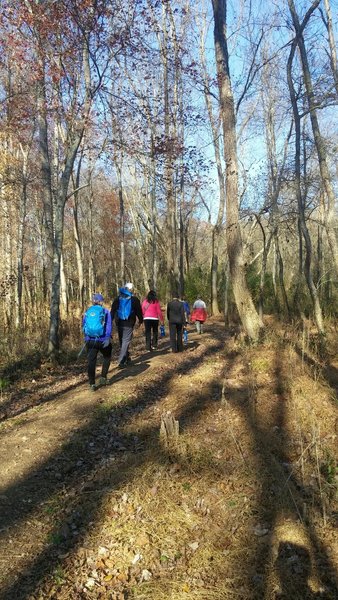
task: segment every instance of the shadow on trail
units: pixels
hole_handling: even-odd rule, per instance
[[[1,403],[0,408],[0,423],[12,418],[17,417],[24,414],[31,409],[49,403],[71,391],[81,388],[86,383],[86,376],[87,364],[85,360],[79,365],[71,365],[72,375],[82,379],[74,383],[70,384],[50,392],[48,390],[49,385],[47,381],[42,381],[36,385],[35,383],[31,385],[31,389],[21,389],[17,390],[6,400]],[[169,352],[169,345],[154,353],[145,353],[139,356],[138,355],[132,365],[123,370],[114,373],[109,380],[109,384],[115,383],[121,379],[138,375],[145,371],[149,366],[149,362],[147,362],[147,367],[141,368],[140,364],[148,361],[154,356],[159,356]],[[69,367],[68,371],[61,375],[57,373],[57,379],[58,383],[65,382],[69,377]],[[103,359],[100,355],[97,363],[98,367]],[[55,376],[53,373],[53,383],[55,386]],[[41,365],[39,360],[36,366]],[[114,351],[117,353],[117,346]],[[27,359],[27,364],[29,363],[29,359]],[[41,397],[37,398],[41,393]]]
[[[298,598],[304,600],[310,600],[323,597],[322,593],[314,593],[309,586],[309,582],[312,572],[312,566],[310,554],[305,547],[295,543],[280,542],[278,550],[278,555],[275,563],[279,578],[280,584],[280,590],[275,597],[276,600],[289,600],[292,598]]]
[[[0,423],[12,418],[22,415],[31,409],[51,402],[63,395],[82,386],[84,382],[82,380],[62,388],[62,391],[58,390],[50,393],[46,392],[46,387],[40,385],[42,397],[37,400],[36,395],[38,392],[36,388],[32,389],[31,394],[31,399],[27,397],[26,393],[19,397],[16,395],[2,404],[0,415]],[[16,406],[20,401],[20,405],[16,407]]]
[[[288,520],[291,514],[296,527],[300,527],[307,534],[318,575],[318,578],[327,591],[318,596],[327,600],[337,599],[336,593],[338,586],[338,574],[323,544],[317,536],[316,528],[311,518],[303,516],[304,503],[308,500],[307,491],[294,469],[290,469],[287,449],[291,441],[285,428],[288,393],[285,385],[287,378],[284,369],[283,352],[281,350],[275,354],[275,393],[271,395],[270,414],[259,415],[257,390],[246,403],[229,400],[229,404],[242,413],[249,427],[254,445],[254,453],[260,465],[261,494],[257,501],[257,519],[268,526],[270,537],[263,539],[257,538],[256,548],[252,547],[252,561],[248,571],[254,598],[258,600],[278,597],[271,594],[268,583],[271,570],[280,570],[285,552],[275,561],[274,536],[280,524]],[[300,567],[294,571],[289,582],[285,581],[288,565],[285,563],[282,585],[284,591],[289,585],[289,594],[278,596],[286,600],[297,599],[317,598],[310,590],[308,595],[301,595],[307,587],[307,575],[310,568]],[[322,505],[319,489],[315,492],[313,508],[320,518]],[[293,560],[300,561],[298,555],[294,554]],[[292,541],[285,541],[286,545],[290,545]]]
[[[335,397],[332,397],[331,401],[335,407],[338,405],[338,368],[328,362],[325,362],[324,365],[320,364],[305,352],[302,349],[302,348],[296,345],[295,350],[300,358],[310,367],[320,372],[334,393]]]
[[[48,539],[63,539],[62,549],[67,551],[74,550],[85,538],[89,525],[91,526],[108,491],[117,490],[122,483],[131,481],[138,466],[149,460],[149,452],[143,452],[135,446],[135,436],[120,436],[114,426],[110,436],[105,432],[101,437],[102,417],[97,412],[87,426],[73,435],[71,440],[63,446],[62,450],[41,463],[39,467],[19,482],[8,487],[1,492],[0,530],[2,538],[10,536],[11,528],[29,527],[27,520],[35,511],[58,494],[62,494],[68,499],[64,522],[56,524]],[[22,599],[33,593],[38,584],[46,575],[51,574],[60,561],[60,548],[50,543],[44,549],[31,563],[24,573],[4,584],[0,596],[2,600]],[[176,376],[177,370],[174,365],[166,365],[166,371],[152,381],[134,398],[111,409],[109,419],[112,425],[120,426],[129,421],[136,411],[139,413],[167,396],[172,378]],[[203,359],[218,353],[223,346],[221,339],[208,348],[200,356],[185,355],[180,368],[187,373],[197,367]],[[178,418],[186,421],[184,413],[197,417],[204,405],[210,404],[210,397],[203,394],[197,404],[194,396]],[[160,455],[158,443],[159,424],[142,433],[143,440],[155,444],[154,457],[158,460]],[[114,458],[117,462],[120,456],[125,459],[120,467],[105,473],[107,480],[103,481],[99,466],[103,460]],[[80,536],[64,536],[64,527],[70,519],[70,514],[74,516]],[[90,483],[92,489],[96,489],[96,476],[97,480],[98,497],[95,506],[86,492],[82,479]],[[125,457],[116,451],[116,441],[122,442],[130,452]],[[56,463],[59,473],[66,466],[62,481],[55,481],[53,470]],[[78,463],[80,459],[85,463],[83,470],[79,470]],[[139,362],[147,368],[146,356]]]
[[[0,377],[12,382],[20,378],[21,375],[31,373],[33,369],[40,368],[44,357],[43,353],[38,351],[39,350],[34,350],[28,355],[21,359],[11,363],[0,370]]]
[[[111,409],[107,427],[111,426],[111,435],[100,437],[102,422],[100,415],[93,417],[90,423],[64,446],[60,454],[51,457],[23,481],[3,491],[15,511],[6,517],[0,512],[0,528],[26,526],[26,521],[39,505],[50,500],[63,489],[65,496],[65,509],[61,524],[56,524],[50,536],[64,541],[58,547],[48,544],[17,580],[8,581],[0,596],[1,600],[22,600],[34,592],[45,576],[50,575],[60,563],[60,553],[73,551],[84,542],[88,528],[93,526],[106,495],[119,490],[122,485],[133,480],[140,466],[145,466],[148,461],[162,462],[163,457],[158,441],[159,423],[121,436],[113,425],[122,426],[137,413],[166,398],[173,378],[180,372],[188,374],[205,359],[218,353],[224,347],[221,341],[196,356],[187,354],[179,365],[166,365],[166,371],[146,385],[137,396]],[[296,474],[286,471],[288,436],[285,430],[287,393],[284,389],[283,358],[281,351],[275,357],[275,395],[268,425],[264,419],[261,423],[255,407],[259,399],[253,396],[248,384],[242,388],[242,395],[238,394],[238,388],[230,389],[228,404],[243,414],[251,432],[254,448],[254,455],[261,484],[261,495],[257,498],[256,509],[257,518],[269,523],[270,532],[274,532],[284,512],[293,514],[296,521],[305,528],[312,546],[314,561],[322,584],[327,586],[328,593],[318,596],[309,589],[308,580],[312,568],[311,559],[306,556],[306,549],[292,547],[292,540],[281,541],[277,558],[274,557],[272,536],[264,540],[252,537],[251,556],[242,567],[247,574],[250,598],[260,600],[279,596],[267,596],[269,571],[272,567],[278,572],[281,585],[279,598],[284,600],[322,598],[334,600],[338,577],[310,519],[305,522],[300,511],[306,491]],[[221,375],[211,381],[208,390],[193,390],[185,405],[174,413],[183,431],[202,417],[203,413],[214,402],[219,403],[222,385]],[[60,461],[60,471],[70,456],[73,470],[68,470],[61,483],[45,479],[49,467]],[[295,592],[294,596],[286,595],[288,587],[289,546],[293,559],[301,566],[292,573]],[[80,533],[77,537],[67,536],[62,538],[64,525],[70,522],[70,518],[74,520]],[[227,464],[212,471],[216,478],[222,478],[226,472]],[[129,452],[121,454],[116,449],[116,440],[126,447]],[[102,460],[113,459],[112,467],[103,469]],[[85,456],[85,465],[80,473],[76,462]],[[28,505],[21,501],[28,498],[31,489],[32,502]],[[207,465],[198,469],[201,475],[209,470]],[[140,358],[141,364],[147,364],[147,356]],[[142,448],[135,441],[135,434],[139,436]],[[316,505],[319,511],[320,499],[317,492]],[[95,509],[90,493],[95,493]],[[235,362],[235,352],[230,359]],[[299,596],[298,591],[307,595]]]

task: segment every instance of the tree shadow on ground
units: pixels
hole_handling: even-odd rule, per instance
[[[260,459],[261,495],[257,503],[258,513],[262,522],[268,524],[269,534],[268,543],[258,543],[252,556],[251,581],[254,597],[258,599],[271,597],[267,595],[269,573],[273,566],[274,546],[273,536],[280,520],[284,520],[287,515],[293,515],[294,522],[306,531],[318,571],[318,578],[326,590],[320,597],[335,600],[338,581],[337,572],[323,544],[317,536],[316,528],[311,518],[303,516],[303,507],[308,498],[307,491],[294,469],[290,470],[287,448],[291,441],[285,427],[286,423],[286,409],[288,397],[286,386],[287,380],[282,350],[275,353],[275,394],[271,397],[270,419],[265,414],[261,420],[255,409],[258,401],[257,392],[251,393],[251,400],[238,406],[250,428],[255,449],[254,453]],[[313,595],[301,596],[305,588],[304,572],[293,573],[292,580],[289,584],[295,590],[294,594],[285,597],[296,600],[317,597]],[[313,509],[321,516],[322,501],[318,490],[313,500]],[[283,591],[287,584],[284,576]]]
[[[310,367],[320,372],[336,396],[330,399],[334,406],[337,406],[338,402],[338,370],[335,366],[331,364],[326,362],[324,365],[318,362],[313,358],[305,352],[304,352],[302,348],[296,345],[295,350],[299,357]]]
[[[15,396],[2,403],[0,415],[0,423],[12,418],[21,416],[32,408],[51,402],[60,397],[60,396],[76,389],[83,385],[83,381],[81,381],[64,387],[60,393],[60,390],[49,393],[43,392],[43,387],[41,386],[42,397],[37,400],[36,397],[37,392],[35,388],[31,394],[31,398],[27,398],[27,394],[22,394],[22,397]],[[21,399],[24,403],[21,405]],[[19,406],[16,405],[20,402]]]
[[[60,397],[60,394],[65,394],[78,389],[84,384],[86,378],[87,362],[83,361],[81,365],[75,367],[75,372],[76,376],[81,377],[81,380],[63,387],[62,390],[58,389],[54,391],[48,392],[48,384],[45,380],[37,384],[31,384],[31,389],[27,390],[27,385],[25,389],[14,390],[7,400],[3,400],[0,406],[0,423],[12,418],[21,416],[32,408],[51,402]],[[121,379],[138,375],[145,371],[149,366],[149,359],[155,356],[159,356],[168,353],[170,349],[168,345],[157,352],[151,354],[146,352],[142,354],[138,354],[131,366],[112,375],[109,380],[109,384],[115,383]],[[58,383],[67,381],[69,377],[69,371],[62,374],[58,374]],[[98,367],[102,364],[102,356],[99,355],[97,363]],[[141,368],[140,364],[147,361],[147,367]],[[22,362],[29,364],[30,359],[29,357]],[[74,365],[72,365],[72,371],[74,371]],[[117,351],[117,344],[114,349]],[[37,365],[41,364],[40,360]],[[36,397],[41,394],[40,398]]]
[[[65,522],[56,524],[49,537],[58,540],[63,539],[63,550],[69,551],[77,547],[85,537],[89,524],[92,524],[108,490],[117,489],[123,482],[132,481],[136,469],[148,459],[148,455],[135,448],[134,434],[130,440],[125,436],[120,437],[114,428],[111,436],[105,436],[101,439],[98,433],[102,424],[100,415],[95,415],[85,428],[73,435],[71,440],[63,446],[62,450],[41,463],[39,467],[20,481],[2,490],[0,499],[2,506],[0,514],[0,529],[3,542],[8,542],[12,527],[17,530],[26,526],[27,520],[42,505],[59,493],[64,493],[70,500],[72,507],[72,514],[76,515],[77,523],[82,532],[76,539],[63,535]],[[59,562],[60,544],[57,548],[52,544],[47,544],[46,548],[33,561],[22,575],[18,576],[17,580],[4,583],[0,598],[8,600],[25,598],[31,594],[46,574],[50,574]],[[138,413],[167,396],[171,380],[176,374],[175,365],[162,374],[134,399],[112,408],[110,418],[112,423],[117,423],[121,426],[130,420],[136,408]],[[123,467],[108,473],[108,481],[102,482],[98,468],[98,460],[121,456],[116,449],[116,440],[130,447],[131,456],[123,463]],[[204,357],[211,356],[221,350],[222,342],[217,342],[198,356],[190,355],[185,358],[182,366],[186,373],[197,367]],[[95,474],[98,473],[97,489],[102,490],[94,511],[93,504],[83,488],[82,476],[96,489]],[[63,463],[67,468],[61,481],[56,482],[52,472],[56,461],[58,465],[58,472],[63,471]],[[157,439],[159,424],[143,434],[146,439]],[[85,455],[86,465],[80,474],[77,464]],[[91,444],[95,444],[95,451],[91,453]],[[193,415],[194,398],[190,410]],[[209,397],[204,399],[205,403],[210,402]]]
[[[279,545],[277,558],[275,562],[275,566],[278,573],[280,584],[280,588],[275,597],[276,600],[288,600],[293,599],[306,600],[310,600],[323,597],[322,593],[316,593],[311,590],[308,583],[312,573],[312,566],[310,554],[307,549],[303,546],[289,542],[281,542]]]
[[[19,378],[24,374],[31,373],[32,370],[40,367],[42,362],[43,357],[43,353],[36,350],[34,350],[23,358],[19,360],[12,362],[0,370],[0,377],[12,382]]]
[[[102,419],[96,417],[64,447],[59,455],[54,455],[23,481],[4,491],[13,507],[13,514],[6,519],[2,512],[0,518],[0,528],[24,526],[33,511],[63,489],[68,493],[67,510],[63,521],[55,525],[51,535],[63,542],[56,547],[52,544],[47,545],[16,581],[7,582],[0,597],[4,600],[23,599],[33,592],[47,574],[51,574],[60,561],[60,554],[74,550],[82,544],[88,530],[96,519],[106,494],[133,480],[139,468],[151,460],[164,461],[158,442],[158,424],[120,436],[112,428],[112,435],[101,440],[99,434]],[[285,379],[282,368],[282,357],[278,353],[276,357],[275,378],[276,393],[275,416],[269,428],[258,422],[255,406],[256,400],[248,386],[242,389],[242,395],[236,394],[238,387],[229,393],[229,404],[242,412],[251,430],[261,483],[261,495],[257,500],[257,515],[269,522],[270,532],[274,529],[280,514],[284,509],[295,511],[295,518],[303,522],[295,507],[303,499],[303,489],[295,474],[286,473],[283,465],[287,459],[283,448],[288,441],[284,430],[286,393],[283,392]],[[162,400],[167,395],[172,378],[179,372],[189,373],[205,358],[213,356],[221,350],[222,342],[208,349],[198,356],[186,356],[178,368],[173,367],[153,381],[133,399],[111,409],[110,423],[123,426],[135,414]],[[267,597],[267,571],[271,564],[272,542],[261,544],[253,537],[250,557],[243,567],[248,573],[248,586],[252,591],[251,597],[260,600]],[[221,378],[211,381],[209,393],[196,389],[183,408],[175,414],[184,430],[202,417],[203,411],[213,402],[220,403],[222,382]],[[314,551],[316,565],[320,567],[321,581],[328,587],[330,595],[321,595],[322,598],[334,599],[335,572],[324,548],[318,540],[314,526],[309,521],[306,525]],[[47,469],[60,459],[59,470],[62,470],[62,461],[70,457],[74,470],[68,470],[62,482],[44,481]],[[315,598],[305,581],[308,571],[305,560],[304,571],[297,580],[294,574],[296,588],[310,593],[303,598]],[[77,537],[64,536],[63,531],[72,514],[80,532]],[[101,471],[100,460],[116,458],[115,469]],[[124,457],[115,448],[116,440],[129,450]],[[76,464],[85,454],[87,463],[80,474]],[[280,574],[283,594],[287,587],[287,576]],[[282,487],[285,491],[277,498],[272,495],[272,491]],[[22,503],[22,497],[30,497],[30,489],[33,500],[29,505]],[[143,450],[134,442],[136,432],[143,444]],[[223,477],[225,470],[215,470],[215,477]],[[94,509],[90,493],[96,493],[96,504]],[[91,443],[96,445],[95,451],[88,454]],[[201,474],[210,467],[200,467]],[[258,574],[259,578],[253,581],[252,576]],[[233,354],[231,360],[237,357]],[[300,598],[295,595],[292,599]]]

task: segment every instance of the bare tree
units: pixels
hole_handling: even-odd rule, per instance
[[[296,39],[300,54],[304,79],[305,88],[314,140],[318,157],[319,167],[322,183],[327,199],[327,205],[325,213],[325,221],[326,231],[336,271],[338,274],[338,245],[334,227],[335,219],[335,202],[336,202],[332,180],[328,165],[325,142],[321,134],[317,113],[315,96],[306,48],[303,33],[305,25],[308,20],[320,3],[320,0],[316,0],[312,3],[305,16],[301,24],[293,0],[288,0],[289,7],[296,35]]]
[[[226,0],[212,0],[214,19],[214,36],[217,72],[221,107],[224,143],[224,155],[226,166],[226,225],[227,247],[232,286],[236,304],[244,329],[249,338],[256,341],[259,337],[263,327],[263,323],[256,310],[246,282],[241,233],[240,229],[238,199],[238,169],[236,123],[234,104],[229,67],[226,22],[226,10],[227,4]]]
[[[301,121],[292,76],[292,64],[294,59],[296,47],[299,42],[299,35],[304,29],[318,2],[315,2],[307,12],[303,20],[301,28],[299,28],[297,36],[292,44],[287,65],[287,75],[294,120],[295,126],[295,176],[296,192],[298,207],[298,213],[300,230],[305,242],[306,252],[304,267],[306,279],[313,305],[314,314],[316,323],[319,333],[324,334],[324,327],[321,308],[317,291],[312,275],[312,244],[306,221],[305,212],[305,205],[301,185]],[[288,1],[292,4],[292,0]]]

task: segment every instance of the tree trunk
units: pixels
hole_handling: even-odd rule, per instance
[[[47,271],[51,272],[53,257],[53,209],[52,186],[52,175],[51,164],[48,145],[48,128],[46,114],[47,99],[45,93],[45,81],[44,76],[37,81],[37,118],[38,132],[39,136],[40,166],[42,186],[42,198],[44,210],[44,221],[46,236],[46,253]],[[44,75],[45,68],[43,58],[40,58],[40,67]]]
[[[85,301],[85,288],[84,275],[83,254],[80,239],[78,220],[78,202],[77,198],[74,198],[73,217],[73,230],[75,246],[76,262],[77,266],[78,280],[78,293],[80,305],[82,311],[84,309]]]
[[[279,292],[281,299],[279,303],[282,308],[282,311],[288,320],[290,316],[289,304],[285,287],[284,278],[284,266],[283,261],[280,250],[278,237],[275,234],[275,239],[276,253],[278,269],[278,284]]]
[[[218,124],[216,122],[213,112],[211,97],[209,90],[210,86],[205,57],[204,34],[201,35],[200,54],[202,67],[204,84],[204,96],[209,120],[212,134],[215,159],[217,170],[219,190],[219,201],[217,218],[216,223],[213,227],[212,238],[211,277],[211,310],[213,315],[219,315],[220,313],[218,302],[218,277],[219,255],[220,237],[224,216],[226,199],[223,166],[222,166]]]
[[[337,57],[336,44],[334,34],[331,9],[329,0],[324,0],[324,3],[326,15],[326,19],[323,19],[328,32],[329,45],[330,49],[330,63],[335,85],[336,91],[338,95],[338,80]]]
[[[301,125],[296,96],[292,78],[292,65],[298,38],[296,38],[292,44],[287,66],[287,77],[295,125],[295,174],[296,192],[298,208],[299,220],[301,232],[305,242],[306,253],[304,265],[305,275],[313,306],[314,316],[317,328],[320,334],[324,334],[324,327],[321,308],[317,291],[313,281],[311,269],[312,255],[312,247],[311,238],[307,227],[305,215],[305,210],[301,187],[301,164],[300,160],[301,154]],[[288,0],[290,4],[293,0]]]
[[[226,33],[226,0],[212,0],[214,19],[214,35],[217,72],[220,96],[224,143],[224,154],[226,166],[226,213],[227,219],[226,226],[228,259],[230,268],[231,280],[236,306],[245,331],[249,338],[256,342],[259,338],[263,324],[256,310],[246,282],[239,217],[238,196],[238,171],[236,126],[234,104],[228,62],[228,53]]]
[[[23,177],[21,199],[20,204],[17,237],[17,300],[15,320],[17,330],[22,324],[23,317],[22,312],[23,281],[24,240],[27,199],[27,166],[28,152],[21,147],[21,151],[23,158],[22,179]]]
[[[315,97],[305,44],[303,34],[305,26],[310,16],[318,6],[321,0],[315,0],[307,12],[303,20],[302,24],[300,24],[293,0],[288,0],[289,7],[296,35],[296,42],[299,48],[301,59],[307,100],[310,113],[310,118],[319,164],[319,168],[324,190],[325,190],[328,202],[325,219],[328,241],[332,254],[336,272],[338,275],[338,247],[337,240],[334,228],[335,216],[335,196],[332,181],[327,162],[327,157],[325,143],[321,135],[317,114]]]
[[[171,120],[169,94],[169,75],[168,54],[169,50],[167,24],[166,22],[168,9],[167,3],[163,8],[163,34],[164,38],[162,51],[163,71],[164,116],[164,129],[166,146],[164,176],[164,183],[166,192],[167,214],[168,248],[167,254],[168,276],[170,291],[170,295],[176,294],[179,286],[178,267],[177,236],[176,199],[173,188],[173,152],[171,136]]]
[[[61,253],[60,272],[61,294],[61,299],[64,316],[67,317],[68,315],[68,302],[67,283],[65,269],[64,261],[63,257],[63,253]]]
[[[151,131],[151,196],[151,213],[152,225],[151,248],[151,253],[152,261],[151,268],[152,278],[151,285],[154,290],[158,289],[157,288],[158,268],[158,258],[157,235],[157,218],[156,195],[156,164],[154,152],[154,135]]]

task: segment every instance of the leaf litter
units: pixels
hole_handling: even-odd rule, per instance
[[[189,353],[184,353],[168,364],[167,355],[155,355],[148,369],[136,377],[126,376],[102,391],[89,403],[86,391],[66,392],[53,400],[52,423],[63,412],[67,419],[58,438],[60,452],[48,461],[48,435],[35,450],[30,428],[35,414],[27,412],[19,433],[12,421],[4,433],[15,444],[19,437],[28,439],[37,464],[42,445],[47,457],[44,486],[36,477],[23,482],[13,506],[13,514],[19,499],[30,503],[29,519],[12,519],[14,526],[2,528],[2,587],[8,595],[14,589],[16,598],[95,599],[182,599],[281,598],[286,585],[293,589],[294,598],[315,594],[328,598],[334,597],[338,550],[335,535],[337,520],[337,495],[328,479],[328,468],[336,459],[335,408],[327,382],[315,381],[294,350],[294,342],[282,349],[273,334],[263,347],[250,348],[234,343],[217,324],[210,324],[202,344]],[[160,415],[171,409],[180,422],[179,443],[167,453],[159,446]],[[32,559],[47,551],[49,559],[38,570],[31,569]],[[49,422],[50,405],[39,410],[39,427]],[[0,499],[8,512],[12,498],[5,490]],[[305,388],[316,391],[310,409],[306,400]],[[137,349],[141,358],[143,340],[139,339]],[[302,390],[296,385],[301,373]],[[66,413],[75,403],[77,411]],[[284,353],[284,365],[280,363],[280,354]],[[319,413],[322,427],[316,427]],[[296,565],[290,573],[287,566]],[[313,530],[318,541],[313,543]],[[223,379],[226,392],[222,395]],[[64,440],[72,435],[71,443]]]

